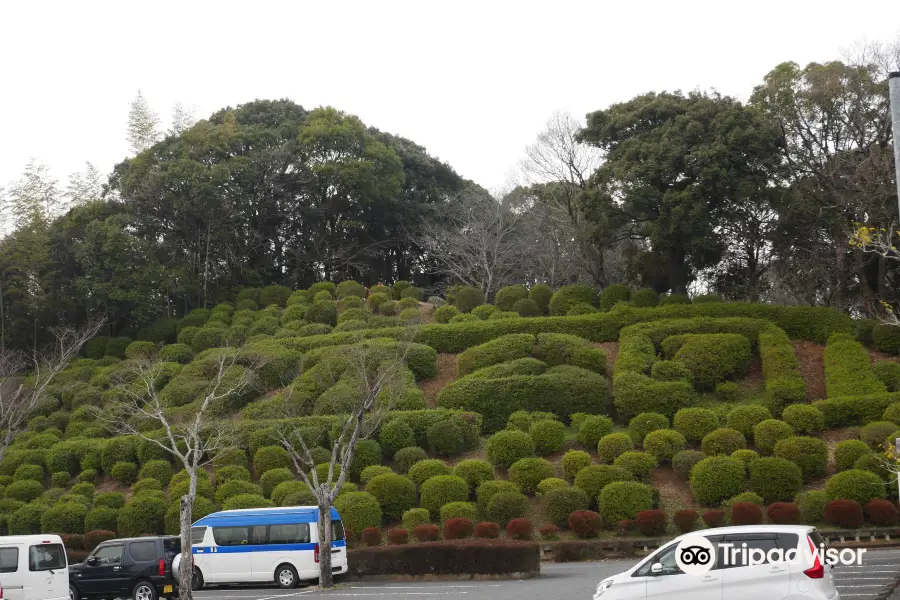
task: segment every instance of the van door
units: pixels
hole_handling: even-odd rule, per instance
[[[253,572],[255,581],[272,581],[275,575],[275,570],[282,562],[287,562],[293,565],[300,579],[311,577],[309,571],[317,572],[313,549],[310,543],[310,523],[293,523],[268,526],[267,544],[264,552],[253,552]]]
[[[724,596],[730,600],[757,600],[769,598],[783,598],[790,593],[791,572],[789,566],[786,562],[769,563],[766,558],[764,564],[759,564],[751,567],[742,557],[744,553],[739,553],[737,563],[722,567]],[[734,549],[743,549],[745,543],[748,554],[753,549],[767,553],[780,548],[778,533],[749,533],[737,535],[727,535],[724,542],[732,544]],[[794,539],[793,549],[797,547],[796,535]]]
[[[13,545],[9,545],[0,547],[0,583],[3,587],[4,597],[9,600],[22,600],[24,583],[27,571],[27,567],[24,566],[28,556],[21,552],[21,546]],[[23,566],[20,568],[20,559]]]
[[[332,567],[346,567],[348,564],[346,543],[344,529],[341,521],[332,520],[332,538],[333,542],[332,549]]]
[[[68,598],[68,571],[65,550],[61,543],[46,543],[29,546],[29,558],[30,584],[29,597],[51,600],[64,600]]]
[[[210,582],[252,582],[251,554],[249,550],[250,540],[250,528],[245,526],[212,528],[214,544],[204,562],[209,570],[209,576],[205,579]]]

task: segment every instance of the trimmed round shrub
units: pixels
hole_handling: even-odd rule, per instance
[[[553,294],[549,304],[550,314],[554,316],[564,316],[568,314],[569,310],[578,304],[582,304],[594,305],[597,300],[597,292],[592,286],[584,284],[574,284],[562,287]]]
[[[516,301],[527,298],[528,292],[524,285],[510,285],[502,288],[496,292],[493,303],[500,311],[511,311]]]
[[[71,478],[71,476],[68,472],[63,471],[59,472],[54,472],[51,477],[51,486],[55,488],[63,488],[67,486]]]
[[[617,457],[626,452],[633,450],[634,446],[631,437],[623,433],[613,433],[605,436],[599,440],[597,447],[597,451],[600,458],[603,462],[612,463]]]
[[[15,470],[13,478],[14,481],[28,480],[32,480],[43,483],[44,478],[44,471],[42,466],[35,464],[23,464]]]
[[[806,523],[816,523],[824,520],[824,508],[828,501],[825,492],[818,490],[810,490],[812,491],[802,492],[795,497],[794,502],[797,506],[802,517],[802,521]]]
[[[77,502],[63,502],[55,505],[49,508],[41,517],[41,530],[47,532],[53,532],[63,534],[80,534],[84,532],[85,517],[87,513],[87,506]]]
[[[408,529],[397,527],[387,531],[385,536],[388,541],[388,544],[393,545],[406,545],[409,541],[409,534]]]
[[[415,484],[419,488],[429,479],[437,476],[448,475],[452,475],[452,469],[442,461],[435,459],[427,459],[416,463],[409,469],[408,476]]]
[[[227,481],[234,480],[239,480],[249,482],[251,481],[251,476],[249,470],[244,467],[231,465],[222,467],[215,472],[215,477],[216,487]]]
[[[751,488],[763,498],[766,503],[781,501],[790,501],[803,488],[803,478],[801,469],[791,461],[777,457],[764,457],[753,462],[750,466],[749,471]]]
[[[427,455],[423,449],[415,446],[410,446],[398,450],[394,455],[394,462],[396,470],[402,474],[408,473],[415,464],[427,459]]]
[[[350,492],[339,495],[334,501],[334,505],[340,514],[345,528],[360,532],[369,527],[379,527],[382,521],[382,512],[378,500],[368,492]]]
[[[430,523],[430,515],[429,511],[423,508],[413,508],[403,513],[402,518],[403,527],[409,530],[413,530],[418,526]]]
[[[896,402],[887,407],[884,412],[882,417],[884,421],[889,421],[894,423],[900,426],[900,402]]]
[[[667,517],[664,511],[657,509],[652,509],[645,511],[639,512],[635,519],[635,524],[638,531],[647,536],[664,536],[667,525]]]
[[[534,442],[528,434],[520,431],[512,430],[504,430],[496,433],[488,439],[486,450],[488,459],[496,468],[507,469],[517,460],[534,456],[535,452]]]
[[[880,351],[890,354],[900,354],[900,327],[883,323],[877,323],[872,330],[872,341],[875,348]]]
[[[533,495],[536,493],[538,484],[543,480],[554,476],[555,472],[553,465],[549,461],[539,458],[526,458],[516,461],[509,469],[508,474],[509,480],[517,486],[524,493],[528,495]]]
[[[140,479],[132,486],[132,494],[138,494],[144,491],[163,491],[163,486],[161,482],[152,478],[146,478]]]
[[[261,487],[248,481],[238,480],[231,480],[222,483],[216,490],[214,498],[217,503],[221,504],[230,498],[238,495],[249,494],[262,495],[262,491]]]
[[[32,535],[41,533],[41,520],[48,507],[46,505],[38,503],[33,503],[21,507],[14,511],[8,518],[8,531],[9,535]]]
[[[438,519],[441,506],[451,502],[463,502],[468,499],[469,491],[468,484],[462,478],[451,475],[439,475],[426,480],[420,487],[420,504],[422,508],[428,509],[433,519]]]
[[[450,457],[460,455],[465,449],[465,435],[460,425],[455,420],[444,420],[436,422],[427,429],[426,436],[430,450],[436,455]]]
[[[528,500],[526,496],[518,492],[504,492],[495,493],[490,500],[487,507],[486,516],[494,522],[498,523],[501,528],[505,528],[508,523],[514,519],[521,518],[527,514],[528,508]]]
[[[315,498],[311,491],[304,481],[291,480],[279,483],[272,491],[271,495],[271,499],[276,506],[290,506],[295,504],[286,504],[286,499],[290,498],[295,501],[305,497],[303,502],[294,505],[312,505],[316,504]]]
[[[586,452],[579,450],[569,450],[563,456],[561,460],[561,465],[563,476],[567,481],[572,482],[580,471],[584,468],[592,464],[591,456]]]
[[[579,303],[573,306],[566,314],[566,316],[580,316],[592,314],[598,312],[596,308],[589,304],[585,303]]]
[[[422,543],[439,541],[441,533],[438,526],[431,524],[424,524],[416,527],[413,531],[413,536],[417,541]]]
[[[900,428],[895,423],[888,421],[877,421],[868,424],[861,428],[860,433],[860,439],[874,450],[882,451],[889,436],[892,438],[900,437]]]
[[[349,475],[354,481],[359,481],[362,470],[368,466],[381,464],[382,460],[382,452],[381,447],[378,442],[372,439],[363,439],[358,442],[356,448],[353,458],[350,465],[350,471]]]
[[[26,503],[38,498],[43,494],[44,490],[42,483],[31,479],[24,479],[15,481],[7,486],[4,493],[5,497],[20,501]]]
[[[453,475],[461,478],[466,481],[469,487],[470,494],[474,494],[478,487],[483,483],[494,479],[494,469],[492,465],[486,461],[478,459],[467,459],[459,462],[453,469]]]
[[[171,465],[168,461],[162,460],[149,460],[140,470],[139,475],[139,479],[150,478],[157,480],[164,486],[168,485],[173,473]]]
[[[288,468],[279,468],[267,471],[261,475],[259,482],[260,486],[265,497],[269,498],[277,485],[286,481],[295,480],[293,473]]]
[[[490,304],[483,304],[478,306],[471,311],[471,314],[478,318],[480,320],[486,320],[499,311],[497,307]]]
[[[681,477],[686,480],[690,477],[691,471],[696,464],[707,457],[703,452],[694,450],[684,450],[675,454],[672,460],[673,470]]]
[[[511,310],[516,313],[521,317],[539,317],[543,312],[537,302],[529,298],[523,298],[516,301],[513,305]]]
[[[538,306],[540,310],[540,314],[547,314],[550,302],[554,292],[550,286],[543,284],[534,284],[529,291],[529,299],[533,300]]]
[[[867,504],[870,500],[878,498],[886,498],[885,482],[873,472],[851,469],[836,474],[827,480],[825,487],[825,493],[829,500],[847,499],[855,501],[861,505]]]
[[[475,505],[469,502],[450,502],[441,507],[440,512],[440,521],[444,523],[450,520],[459,518],[466,519],[473,521],[477,518],[477,511]]]
[[[853,469],[868,471],[880,476],[884,480],[889,482],[891,486],[895,485],[895,478],[885,463],[884,459],[879,455],[873,453],[860,457],[854,465]]]
[[[764,454],[771,454],[774,450],[775,444],[780,440],[794,436],[794,432],[791,426],[784,422],[774,419],[767,419],[754,426],[753,433],[753,437],[755,445],[760,452]]]
[[[675,415],[673,419],[673,426],[679,432],[690,442],[695,441],[701,441],[704,437],[718,428],[719,424],[718,418],[714,412],[703,408],[694,407],[680,409]]]
[[[717,504],[743,491],[746,485],[746,471],[743,463],[736,459],[720,455],[706,458],[695,464],[690,473],[690,481],[692,494],[697,501],[706,504]]]
[[[507,480],[492,480],[484,483],[477,488],[476,493],[476,502],[480,513],[486,513],[490,501],[496,493],[507,492],[514,492],[519,493],[519,488]]]
[[[147,341],[137,341],[129,343],[125,351],[125,358],[130,360],[147,359],[151,358],[156,352],[156,346],[153,342]]]
[[[659,294],[651,288],[642,288],[632,293],[631,298],[631,306],[638,308],[645,308],[654,307],[659,304]]]
[[[353,297],[364,298],[366,291],[364,285],[352,280],[346,280],[336,285],[336,297],[340,299],[348,297]]]
[[[360,540],[364,546],[369,547],[380,546],[382,542],[381,532],[379,528],[375,527],[370,527],[363,530],[360,537]]]
[[[654,494],[653,489],[646,485],[640,483],[628,481],[611,483],[604,487],[598,499],[598,511],[606,524],[618,523],[623,520],[633,520],[639,512],[652,509],[654,505]]]
[[[872,454],[872,449],[866,444],[860,440],[853,439],[842,441],[835,445],[834,451],[835,471],[845,471],[853,468],[855,464],[861,457]]]
[[[253,462],[254,471],[258,474],[264,473],[273,469],[282,468],[290,468],[291,464],[290,456],[285,448],[278,446],[265,446],[258,449],[254,455]]]
[[[800,467],[804,480],[807,481],[825,476],[827,469],[829,453],[827,444],[821,439],[809,437],[797,436],[784,439],[777,442],[774,449],[774,456],[789,460]]]
[[[749,525],[757,525],[762,523],[763,517],[763,512],[762,507],[754,503],[746,502],[738,502],[731,506],[731,524],[736,526]]]
[[[825,506],[824,513],[824,518],[825,522],[843,529],[857,529],[863,524],[864,520],[863,510],[859,503],[853,500],[847,499],[840,499],[828,502]]]
[[[331,301],[317,301],[307,308],[304,316],[305,320],[311,324],[324,324],[332,327],[337,324],[337,308],[335,303]]]
[[[151,492],[146,492],[136,496],[119,511],[116,531],[120,537],[138,537],[146,534],[157,535],[162,533],[164,529],[164,518],[166,510],[166,505],[162,495],[158,496]]]
[[[749,471],[749,467],[754,461],[759,459],[760,457],[758,453],[752,450],[746,449],[742,449],[736,451],[731,454],[731,457],[740,460],[745,466]]]
[[[740,374],[746,373],[751,356],[751,348],[749,340],[745,336],[738,334],[686,335],[680,347],[674,355],[674,360],[683,364],[691,371],[698,389],[713,389],[718,382]],[[666,339],[662,345],[667,350]]]
[[[647,435],[655,431],[664,430],[669,429],[669,419],[664,415],[657,413],[641,413],[630,420],[628,427],[629,432],[636,446],[642,445]]]
[[[556,477],[551,477],[543,480],[537,485],[537,495],[540,496],[548,492],[553,489],[559,489],[561,488],[566,489],[570,487],[568,483],[564,480]]]
[[[506,533],[508,538],[521,541],[530,541],[533,537],[533,525],[529,519],[525,518],[517,518],[509,521],[506,527]]]
[[[93,503],[95,507],[101,506],[116,509],[122,508],[125,504],[125,499],[123,494],[119,492],[105,492],[96,494],[93,499]]]
[[[602,529],[602,521],[601,517],[598,513],[587,510],[576,510],[571,513],[567,520],[567,524],[577,537],[584,539],[597,537]]]
[[[118,520],[118,509],[102,506],[96,506],[87,512],[84,518],[84,527],[86,531],[113,531],[116,529]]]
[[[684,381],[693,385],[693,375],[689,369],[679,362],[667,360],[656,360],[651,367],[651,379],[658,381]]]
[[[685,448],[686,441],[683,435],[675,430],[663,429],[649,432],[643,441],[643,446],[646,452],[652,455],[658,462],[663,463],[671,462],[674,456]]]
[[[681,509],[673,515],[673,522],[676,526],[681,534],[685,534],[695,530],[699,520],[699,515],[696,510],[690,509]]]
[[[384,519],[390,522],[400,520],[406,511],[416,506],[416,486],[409,478],[393,473],[374,476],[367,484],[365,490],[377,499],[381,508]]]
[[[453,305],[463,313],[468,313],[473,311],[477,307],[483,304],[485,300],[483,292],[476,288],[469,286],[461,286],[455,290],[453,298]]]
[[[461,314],[459,310],[453,305],[446,304],[435,309],[434,316],[435,322],[443,324],[450,323],[453,319],[455,317]]]
[[[630,451],[620,455],[613,463],[614,467],[622,468],[630,473],[636,480],[648,482],[651,478],[653,470],[657,465],[656,459],[650,454],[646,452]]]
[[[801,512],[795,503],[788,502],[777,502],[770,505],[766,510],[768,521],[773,524],[792,525],[800,524],[802,520]]]
[[[364,485],[368,483],[373,478],[379,475],[395,473],[390,467],[379,465],[373,465],[365,468],[362,472],[360,478],[360,483]]]
[[[594,504],[605,486],[613,482],[629,481],[633,480],[633,476],[630,471],[620,466],[604,465],[590,465],[580,470],[574,480],[574,486],[587,494],[590,505]]]
[[[740,392],[740,388],[736,382],[732,381],[725,381],[717,384],[715,388],[716,394],[721,401],[728,402],[736,401],[738,399]]]
[[[589,416],[580,424],[576,438],[579,443],[593,451],[603,437],[612,433],[613,427],[613,423],[611,419],[604,415]]]
[[[883,527],[895,527],[898,523],[898,510],[894,503],[884,499],[872,499],[865,506],[865,511],[868,522],[876,526]]]
[[[270,500],[265,498],[259,494],[237,494],[225,500],[222,506],[222,510],[235,510],[259,508],[266,508],[273,507],[274,503]]]
[[[558,452],[562,447],[565,440],[566,432],[565,426],[560,422],[553,420],[540,420],[533,423],[529,429],[529,433],[534,443],[536,453],[541,456],[546,456]]]
[[[768,409],[760,405],[745,405],[734,408],[728,415],[727,420],[727,427],[738,431],[746,437],[752,439],[753,433],[753,428],[759,423],[768,419],[772,419],[772,415]]]
[[[701,447],[704,453],[711,456],[720,455],[730,455],[734,452],[746,448],[746,439],[739,431],[728,428],[720,428],[710,433],[702,439]]]
[[[473,519],[462,517],[457,518],[451,518],[446,520],[442,520],[443,526],[443,539],[448,540],[465,539],[471,537],[474,531]]]
[[[819,433],[825,429],[824,416],[820,410],[812,405],[804,404],[793,404],[786,407],[782,412],[781,419],[790,426],[799,434],[812,434]]]
[[[602,311],[609,311],[619,302],[628,302],[631,296],[631,290],[626,285],[620,284],[612,284],[602,290],[599,297],[599,306]]]

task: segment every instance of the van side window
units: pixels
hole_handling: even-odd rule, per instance
[[[157,554],[155,541],[149,540],[151,541],[138,541],[129,543],[128,551],[132,559],[137,562],[142,562],[153,561],[156,557]]]
[[[64,550],[62,544],[42,544],[29,547],[29,571],[42,571],[66,568],[66,559]]]
[[[191,541],[192,545],[202,544],[204,540],[207,527],[192,527],[191,532]]]
[[[249,534],[248,527],[213,527],[214,540],[218,546],[236,546],[249,544]]]
[[[343,526],[341,521],[332,521],[332,540],[337,541],[344,540],[345,535]]]
[[[309,525],[305,523],[300,524],[293,524],[273,525],[269,527],[269,531],[268,544],[285,544],[310,543],[310,538]]]
[[[0,548],[0,573],[10,573],[17,572],[18,566],[19,549],[14,547],[12,548]]]

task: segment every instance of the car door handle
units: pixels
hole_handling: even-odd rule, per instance
[[[113,567],[113,571],[117,571],[117,572],[121,570],[121,568],[117,566],[115,567]]]
[[[779,573],[787,571],[788,570],[784,567],[780,567],[776,566],[771,568],[769,572],[772,573]]]
[[[331,548],[331,553],[338,553],[340,552],[340,548],[333,548],[332,550]]]
[[[718,581],[719,578],[708,575],[701,580],[705,583],[709,582],[713,582]]]

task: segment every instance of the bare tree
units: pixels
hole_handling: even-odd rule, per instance
[[[95,336],[103,325],[103,320],[92,321],[80,328],[59,327],[51,330],[55,341],[42,352],[34,354],[30,360],[21,352],[5,348],[0,349],[0,461],[8,447],[25,426],[40,404],[48,387],[56,376],[62,371],[79,352],[86,342]]]
[[[387,352],[384,346],[364,341],[335,349],[333,357],[337,359],[336,367],[323,370],[322,377],[326,385],[341,382],[348,386],[348,398],[340,427],[333,439],[327,475],[323,479],[317,471],[312,451],[313,445],[310,432],[296,425],[293,419],[280,432],[281,443],[289,453],[297,472],[315,497],[319,511],[318,524],[320,583],[321,588],[330,588],[333,584],[331,560],[332,529],[331,508],[349,473],[358,442],[372,435],[379,427],[392,407],[393,399],[407,383],[406,370],[406,359],[409,349],[409,342],[402,340]],[[292,400],[292,388],[284,393],[286,410],[289,416],[296,416],[299,407]],[[409,327],[404,338],[413,339],[415,328]]]
[[[436,263],[436,271],[452,279],[482,290],[488,298],[499,288],[513,281],[521,281],[525,238],[522,234],[522,215],[486,194],[475,190],[469,190],[448,203],[440,219],[423,224],[417,237],[417,243],[426,250],[427,255]]]
[[[193,506],[196,499],[198,474],[217,454],[234,448],[234,433],[227,420],[210,424],[211,413],[234,397],[243,394],[256,385],[255,370],[259,365],[249,367],[238,365],[238,353],[227,348],[218,354],[209,366],[210,380],[202,396],[196,402],[196,412],[174,411],[160,399],[164,374],[155,361],[133,361],[121,375],[121,381],[115,385],[120,394],[112,405],[96,409],[95,414],[114,433],[121,435],[134,435],[161,448],[168,453],[184,468],[189,480],[188,492],[180,498],[179,516],[182,557],[179,568],[179,593],[181,600],[191,600],[193,564],[184,558],[191,555],[191,530]],[[147,423],[156,423],[164,432],[159,438],[148,433]]]

